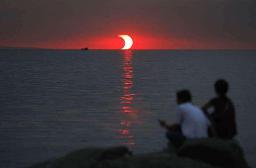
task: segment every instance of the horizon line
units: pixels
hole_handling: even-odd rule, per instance
[[[247,50],[256,50],[256,48],[176,48],[178,49],[170,48],[162,48],[164,49],[159,48],[137,49],[130,49],[126,50],[118,49],[113,49],[95,48],[91,48],[93,49],[87,48],[89,49],[84,51],[101,50],[118,51],[138,51],[157,50],[161,50],[184,51],[208,50],[208,51],[213,50]],[[26,47],[8,46],[0,46],[0,49],[13,49],[36,50],[68,50],[83,51],[82,48],[53,48],[35,47]]]

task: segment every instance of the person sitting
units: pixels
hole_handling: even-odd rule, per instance
[[[200,138],[204,138],[208,137],[208,127],[210,124],[207,118],[203,112],[200,108],[192,104],[192,98],[189,90],[181,90],[176,93],[176,100],[178,105],[177,108],[177,123],[171,125],[165,124],[167,123],[163,120],[159,120],[161,126],[167,130],[166,136],[172,143],[175,147],[177,147],[181,146],[184,141],[184,140],[189,139]]]
[[[216,132],[216,136],[222,139],[231,139],[237,134],[237,130],[235,118],[235,109],[233,103],[230,98],[227,97],[227,93],[229,88],[229,86],[228,82],[222,79],[216,81],[214,86],[217,97],[216,97],[212,99],[204,105],[202,109],[211,121]],[[210,111],[211,107],[213,111],[211,114]]]
[[[236,121],[235,112],[235,108],[233,103],[230,98],[227,97],[227,93],[229,88],[228,82],[222,79],[220,79],[216,81],[214,86],[217,97],[216,97],[212,99],[204,105],[202,109],[203,109],[206,114],[211,121],[216,131],[216,136],[222,139],[232,139],[237,133]],[[213,108],[213,112],[211,114],[208,110],[212,108]]]

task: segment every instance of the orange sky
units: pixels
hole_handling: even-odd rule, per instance
[[[122,33],[116,34],[112,34],[104,36],[92,37],[86,39],[82,37],[76,37],[68,39],[63,40],[59,40],[40,42],[35,43],[31,44],[21,43],[14,43],[14,46],[25,47],[45,48],[62,49],[79,49],[85,47],[92,49],[121,49],[124,45],[124,41],[117,35],[122,34],[127,34],[131,36],[133,40],[133,45],[131,49],[141,49],[145,50],[150,49],[254,49],[255,47],[254,45],[250,45],[243,43],[235,41],[231,42],[229,41],[227,42],[223,40],[222,42],[202,41],[194,39],[181,39],[173,37],[153,36],[152,34],[148,35],[141,35],[133,33]]]
[[[106,1],[98,0],[61,0],[46,0],[42,1],[26,0],[4,0],[0,2],[0,46],[19,47],[26,47],[76,49],[87,47],[93,49],[119,49],[123,47],[123,42],[118,36],[118,34],[128,34],[133,38],[134,42],[133,49],[256,49],[256,11],[255,9],[256,1],[236,0],[215,1],[211,0],[192,0],[188,1],[184,0],[131,0],[127,1],[121,0],[110,0]]]

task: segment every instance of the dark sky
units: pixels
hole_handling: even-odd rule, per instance
[[[0,0],[0,46],[10,46],[62,48],[79,48],[85,46],[92,48],[120,48],[122,45],[122,40],[117,37],[118,34],[130,34],[134,40],[134,48],[220,48],[256,48],[256,0]]]

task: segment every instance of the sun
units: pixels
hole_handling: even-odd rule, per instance
[[[120,49],[124,50],[128,50],[132,48],[131,47],[133,46],[133,39],[128,35],[117,35],[124,40],[124,44],[123,48]]]

